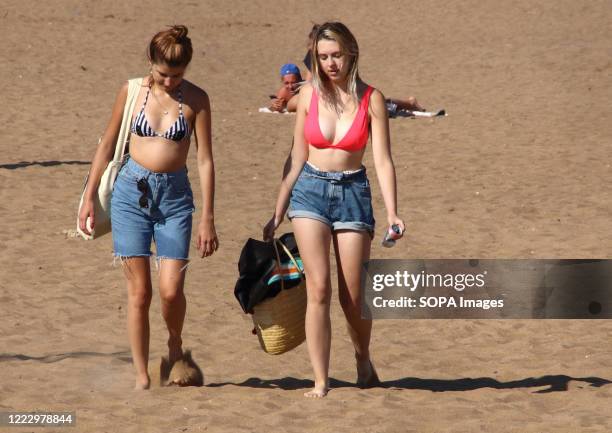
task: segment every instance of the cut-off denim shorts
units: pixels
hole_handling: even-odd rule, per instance
[[[371,190],[365,167],[353,172],[328,172],[320,171],[307,162],[293,188],[290,200],[288,215],[289,219],[298,218],[311,218],[327,224],[333,231],[340,230],[347,230],[366,231],[373,237],[375,225],[371,201]]]
[[[151,240],[155,241],[157,258],[188,260],[192,227],[192,215],[194,208],[193,195],[189,181],[186,168],[170,173],[158,173],[150,171],[130,158],[122,167],[114,184],[111,202],[111,218],[114,255],[122,258],[139,256],[144,257],[151,256]],[[139,189],[138,182],[144,179]],[[147,207],[140,206],[146,203]]]

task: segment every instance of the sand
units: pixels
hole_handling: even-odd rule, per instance
[[[446,108],[449,117],[427,120],[396,119],[390,122],[394,160],[398,170],[399,210],[409,226],[407,236],[393,249],[382,249],[379,232],[371,254],[375,258],[611,258],[611,178],[612,12],[609,2],[553,0],[506,2],[475,1],[354,3],[350,2],[172,2],[110,2],[5,0],[0,7],[0,75],[2,84],[0,194],[0,411],[76,411],[78,432],[499,432],[611,432],[612,328],[611,321],[461,320],[383,320],[375,322],[371,352],[384,386],[366,391],[356,388],[353,355],[338,302],[332,304],[332,392],[322,402],[304,399],[312,376],[305,345],[277,358],[263,353],[233,295],[239,252],[247,237],[258,237],[272,212],[284,158],[288,152],[294,117],[257,113],[278,84],[277,67],[289,61],[300,63],[311,23],[340,18],[353,30],[361,46],[361,77],[393,98],[414,95],[428,109]],[[111,237],[88,242],[70,236],[84,177],[120,84],[127,78],[146,74],[145,47],[153,32],[171,23],[188,24],[196,52],[187,77],[210,92],[213,110],[213,136],[217,179],[216,224],[222,248],[212,258],[193,260],[186,281],[188,307],[184,339],[205,373],[205,388],[158,388],[139,393],[132,391],[133,373],[126,332],[126,296],[121,268],[113,267]],[[157,297],[151,307],[151,359],[156,363],[164,353],[166,335]],[[385,221],[385,213],[369,151],[365,163],[372,179],[376,220]],[[193,149],[188,163],[200,213],[197,174]]]

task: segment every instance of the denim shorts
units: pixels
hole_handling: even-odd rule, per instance
[[[333,230],[346,230],[367,231],[373,237],[375,223],[371,201],[371,191],[365,167],[353,172],[326,172],[318,170],[310,164],[306,163],[292,190],[288,214],[289,219],[302,217],[314,219],[325,223]]]
[[[192,214],[194,210],[193,195],[187,174],[186,168],[170,173],[156,173],[145,168],[130,158],[122,167],[114,184],[111,202],[111,218],[114,255],[120,257],[151,256],[151,240],[155,241],[157,258],[179,259],[188,260],[192,226]],[[141,180],[140,190],[138,184]],[[140,205],[145,203],[147,207]]]
[[[385,102],[389,118],[393,118],[397,117],[399,109],[398,110],[398,105],[395,103],[390,99],[386,99]]]

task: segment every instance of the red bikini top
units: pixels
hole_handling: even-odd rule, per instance
[[[310,106],[305,122],[304,131],[305,138],[308,143],[318,148],[336,148],[351,152],[359,151],[365,147],[369,136],[369,122],[368,113],[369,101],[373,88],[368,86],[363,96],[352,124],[342,139],[335,145],[328,141],[323,135],[320,128],[318,112],[318,102],[319,98],[315,89],[313,88]]]

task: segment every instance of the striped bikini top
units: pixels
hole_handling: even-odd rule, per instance
[[[151,128],[145,114],[145,108],[151,88],[149,87],[141,110],[135,118],[130,131],[141,137],[160,137],[175,141],[180,141],[185,137],[189,135],[189,127],[184,115],[182,108],[182,93],[180,89],[178,90],[179,108],[179,115],[176,121],[162,134],[155,131]]]

